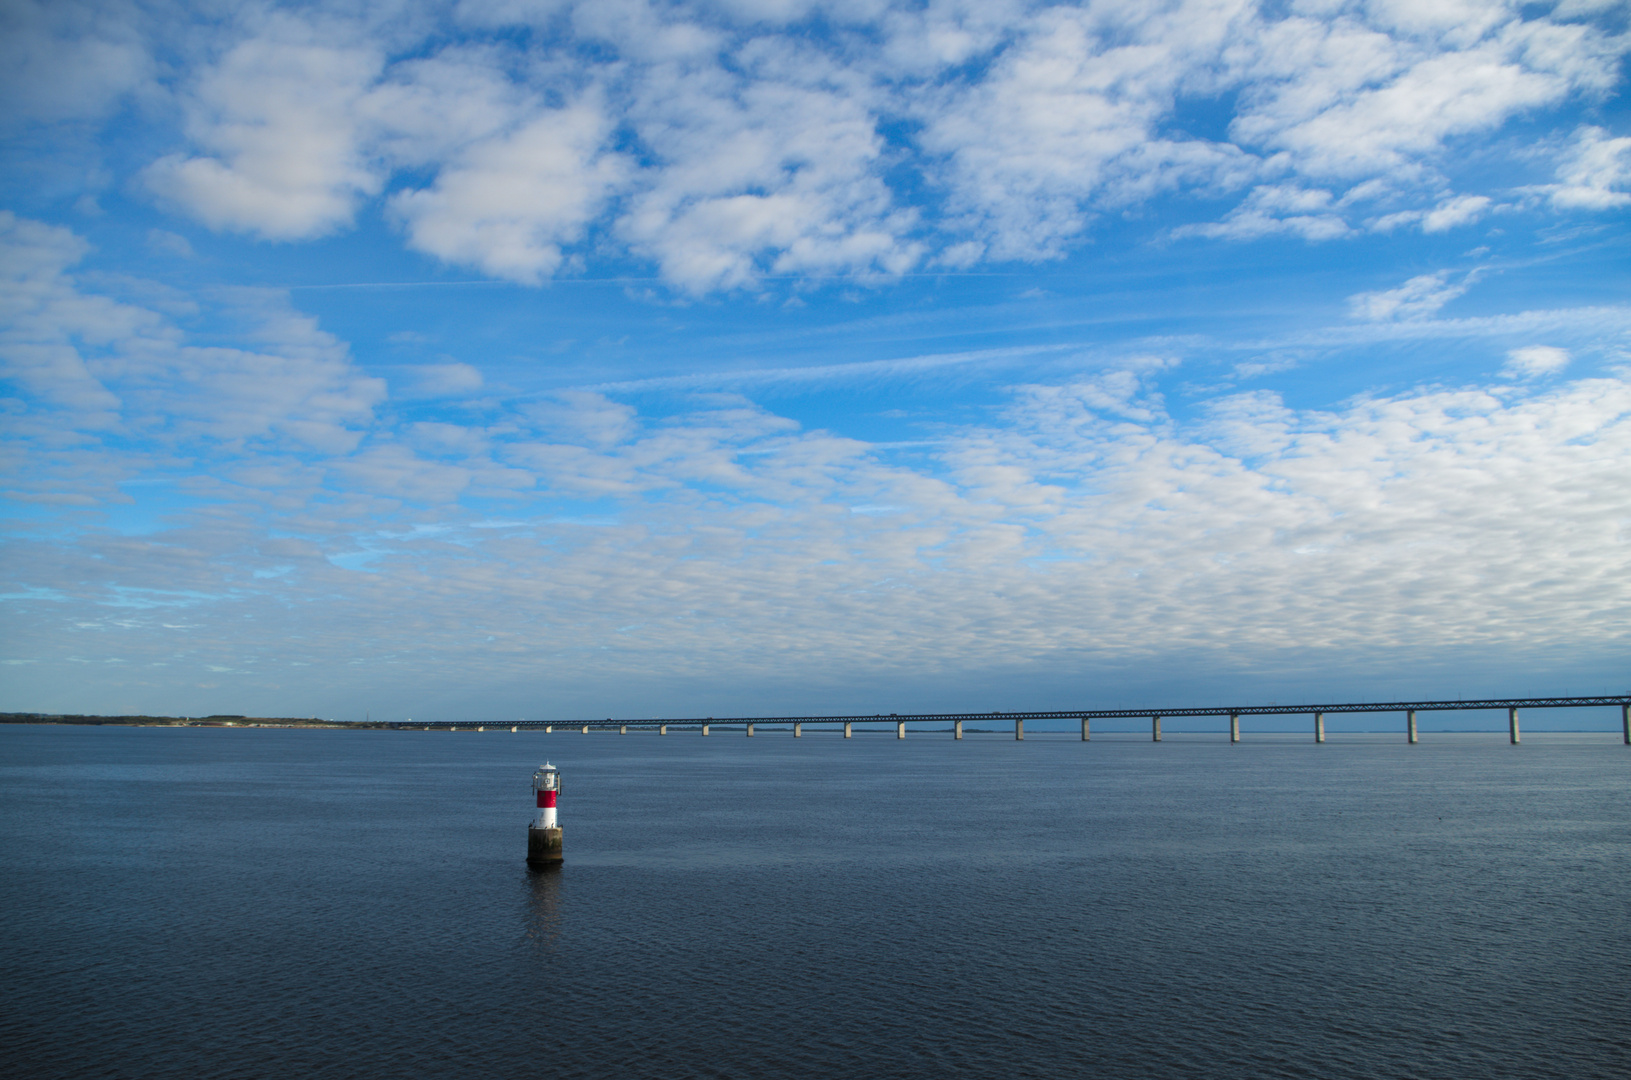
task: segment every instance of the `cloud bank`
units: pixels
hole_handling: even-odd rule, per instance
[[[699,671],[718,683],[764,688],[794,674],[810,688],[910,674],[903,685],[960,687],[971,671],[1097,671],[1192,655],[1237,672],[1286,663],[1353,670],[1381,657],[1425,663],[1468,652],[1511,658],[1622,651],[1631,635],[1631,375],[1622,370],[1568,381],[1418,389],[1362,397],[1331,408],[1293,408],[1272,391],[1218,390],[1186,419],[1169,408],[1159,382],[1181,356],[1091,365],[1060,381],[1010,383],[998,414],[953,426],[914,452],[804,426],[735,392],[695,390],[663,416],[590,388],[488,404],[479,415],[419,421],[393,412],[389,387],[359,370],[346,345],[264,293],[227,293],[202,300],[259,342],[255,349],[196,345],[175,316],[90,289],[74,272],[86,245],[69,231],[7,216],[0,223],[11,308],[0,356],[26,404],[6,427],[12,497],[87,506],[81,517],[12,526],[6,597],[12,627],[5,661],[39,693],[87,665],[132,709],[185,686],[189,700],[288,701],[308,685],[407,716],[452,671],[459,687],[523,686],[572,702],[596,692],[606,708],[651,708],[637,687],[664,681],[669,703],[720,699],[672,695]],[[1425,335],[1441,279],[1430,274],[1357,305],[1374,318],[1405,318]],[[164,486],[162,519],[134,529],[116,525],[135,482]],[[1508,369],[1526,378],[1560,372],[1570,353],[1532,344],[1509,350]],[[479,372],[446,364],[403,392],[480,390]]]

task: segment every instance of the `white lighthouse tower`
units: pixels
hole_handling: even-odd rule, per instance
[[[562,832],[557,818],[560,783],[560,771],[547,762],[533,775],[536,810],[528,831],[528,866],[538,868],[560,863],[563,859],[562,850]]]

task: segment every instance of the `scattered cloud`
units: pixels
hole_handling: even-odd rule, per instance
[[[1198,236],[1221,239],[1248,240],[1274,235],[1295,235],[1311,241],[1333,240],[1348,235],[1352,229],[1337,211],[1331,191],[1321,189],[1309,189],[1287,184],[1259,186],[1220,222],[1185,226],[1173,231],[1175,236]]]
[[[534,285],[555,274],[563,264],[562,247],[580,240],[627,169],[622,156],[604,151],[612,123],[593,102],[581,102],[563,109],[548,110],[517,128],[469,146],[442,168],[432,188],[398,193],[391,201],[391,210],[405,225],[410,246],[453,263],[471,265],[491,276]]]
[[[1390,232],[1403,225],[1416,225],[1426,234],[1442,233],[1480,220],[1494,203],[1486,196],[1463,195],[1446,197],[1434,208],[1399,211],[1383,215],[1369,222],[1369,228],[1379,232]]]
[[[1450,271],[1440,271],[1436,273],[1416,276],[1395,289],[1360,293],[1350,297],[1348,301],[1350,314],[1355,318],[1374,322],[1420,320],[1432,316],[1448,302],[1464,294],[1473,282],[1472,274],[1463,275],[1460,281],[1452,283]]]
[[[1510,350],[1507,354],[1507,363],[1503,369],[1504,373],[1512,377],[1529,378],[1559,373],[1570,363],[1571,356],[1568,350],[1550,346],[1535,345]]]
[[[1233,372],[1236,378],[1248,379],[1291,369],[1297,366],[1299,360],[1290,356],[1278,356],[1261,358],[1237,363],[1234,367]]]
[[[889,2],[833,8],[695,3],[462,3],[451,12],[411,2],[389,21],[332,3],[300,13],[259,7],[227,22],[203,23],[122,3],[42,5],[27,0],[9,7],[8,49],[21,122],[110,121],[132,100],[167,100],[182,123],[141,175],[161,203],[214,229],[285,242],[308,241],[356,226],[359,214],[384,212],[411,248],[499,279],[536,284],[604,258],[649,261],[673,290],[693,295],[762,287],[766,279],[886,281],[924,265],[963,269],[985,261],[1052,259],[1092,239],[1100,221],[1174,197],[1224,203],[1220,218],[1181,233],[1225,241],[1281,236],[1320,242],[1407,225],[1432,234],[1471,224],[1495,207],[1498,191],[1447,193],[1452,154],[1515,119],[1606,99],[1629,45],[1607,8],[1544,12],[1468,1],[1408,15],[1400,5],[1301,6],[1273,15],[1244,0],[1179,0],[1164,6],[1101,4],[922,5]],[[1589,123],[1530,152],[1552,156],[1558,183],[1536,189],[1556,213],[1625,206],[1631,143]],[[1197,134],[1189,112],[1200,103],[1226,114]],[[1386,190],[1385,203],[1358,217],[1363,198]]]
[[[149,248],[156,252],[182,258],[193,258],[194,251],[189,241],[179,234],[155,228],[148,231],[147,240]]]
[[[414,368],[410,396],[435,398],[462,396],[480,391],[484,385],[484,379],[479,369],[471,365],[458,362],[419,365]]]
[[[360,199],[379,193],[385,180],[382,170],[359,143],[357,104],[380,74],[384,59],[374,48],[322,44],[322,34],[281,18],[270,33],[239,43],[217,62],[198,73],[187,94],[187,134],[202,154],[170,154],[156,160],[145,173],[151,191],[214,229],[245,232],[275,240],[302,240],[322,236],[350,225]]]
[[[1422,231],[1429,234],[1442,232],[1475,222],[1491,207],[1491,200],[1484,196],[1464,196],[1448,198],[1423,216]]]
[[[1631,137],[1610,138],[1604,129],[1593,126],[1581,126],[1557,167],[1559,183],[1546,189],[1553,206],[1568,209],[1604,210],[1631,205]]]
[[[1016,21],[1007,47],[998,51],[986,77],[925,102],[924,149],[945,159],[939,178],[950,188],[953,221],[979,236],[990,256],[1000,259],[1053,257],[1086,230],[1097,209],[1122,206],[1182,186],[1240,186],[1261,169],[1260,163],[1233,145],[1165,137],[1163,129],[1179,94],[1208,66],[1219,61],[1241,7],[1202,1],[1155,7],[1078,8],[1053,5]]]
[[[1,123],[13,129],[27,122],[78,121],[102,117],[124,100],[148,88],[157,68],[143,34],[144,17],[136,5],[81,3],[71,0],[12,0],[0,12],[0,96],[7,104]]]
[[[911,669],[935,678],[961,671],[1177,655],[1227,655],[1248,664],[1288,653],[1564,648],[1582,625],[1611,642],[1631,633],[1622,508],[1631,504],[1631,384],[1620,378],[1583,379],[1542,389],[1423,389],[1365,398],[1333,409],[1294,409],[1270,391],[1214,396],[1188,421],[1169,412],[1159,386],[1166,361],[1133,363],[1073,379],[1014,386],[1002,415],[948,427],[905,465],[886,446],[805,427],[734,394],[700,395],[679,411],[652,417],[604,393],[576,391],[475,422],[376,426],[361,448],[294,442],[264,457],[278,462],[293,448],[324,478],[317,488],[291,474],[234,472],[240,494],[180,519],[160,536],[129,537],[90,529],[46,559],[19,548],[11,569],[112,642],[127,663],[244,668],[225,653],[268,649],[349,685],[350,671],[455,665],[468,676],[503,682],[549,667],[559,685],[598,684],[634,668],[656,679],[697,671],[753,681],[792,671],[816,680]],[[161,607],[228,603],[242,622],[230,651],[187,629],[155,629]],[[62,651],[65,620],[46,620],[20,660]],[[1512,351],[1529,372],[1557,371],[1568,353],[1544,346]],[[497,492],[510,501],[501,524],[480,507]],[[292,490],[309,493],[288,510],[264,509]],[[296,521],[311,539],[280,539]],[[228,458],[236,443],[215,434]]]
[[[754,286],[763,275],[893,277],[911,269],[922,257],[924,246],[912,237],[917,215],[900,207],[879,172],[886,164],[878,106],[855,73],[844,70],[834,58],[795,40],[760,42],[742,54],[743,70],[729,73],[715,66],[655,65],[642,85],[631,88],[627,114],[653,155],[653,164],[631,178],[630,195],[616,229],[634,251],[655,261],[666,279],[692,294]]]
[[[355,448],[385,393],[384,383],[356,370],[343,343],[318,328],[314,319],[291,310],[282,294],[250,289],[223,290],[215,296],[215,312],[237,325],[243,347],[196,345],[161,311],[115,300],[81,286],[72,272],[89,247],[72,232],[0,212],[0,376],[23,393],[11,418],[12,448],[54,446],[50,453],[22,453],[31,466],[13,470],[19,489],[55,496],[105,497],[116,476],[200,444],[237,451],[270,445],[297,446],[328,454]],[[97,449],[104,438],[111,446],[134,438],[145,450],[124,455]]]
[[[1346,17],[1323,20],[1300,14],[1266,24],[1240,48],[1239,61],[1253,66],[1244,104],[1230,131],[1242,145],[1282,151],[1303,175],[1336,179],[1432,174],[1434,156],[1454,137],[1493,129],[1513,115],[1560,102],[1572,93],[1602,92],[1615,81],[1615,45],[1589,37],[1582,26],[1523,20],[1503,4],[1444,4],[1406,16],[1402,5],[1373,5],[1364,20]]]

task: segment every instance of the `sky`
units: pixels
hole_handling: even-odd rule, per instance
[[[1631,691],[1631,122],[1625,101],[1631,9],[1624,1],[1190,0],[1054,3],[1013,0],[477,0],[306,4],[0,0],[0,494],[0,711],[466,719],[1127,707],[1617,693]]]

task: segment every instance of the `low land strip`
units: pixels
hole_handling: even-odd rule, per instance
[[[163,726],[168,727],[243,727],[357,729],[386,729],[389,725],[384,722],[339,722],[315,718],[259,717],[220,714],[198,717],[179,717],[136,715],[109,716],[74,714],[19,713],[0,713],[0,723],[79,725]]]

